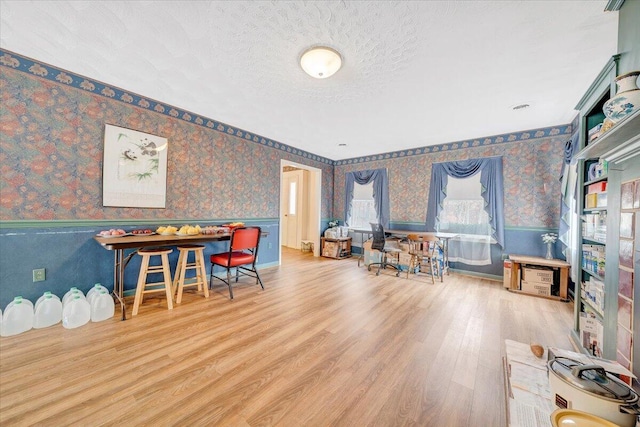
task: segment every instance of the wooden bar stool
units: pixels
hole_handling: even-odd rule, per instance
[[[182,245],[177,247],[179,251],[179,256],[173,283],[173,291],[177,291],[177,296],[176,303],[181,303],[183,291],[185,287],[197,286],[198,291],[204,291],[204,295],[207,299],[209,296],[207,277],[203,252],[206,246],[200,245]],[[190,269],[195,270],[195,277],[186,279],[186,271]],[[195,256],[194,262],[188,262],[189,252],[193,252]],[[185,280],[191,281],[185,284]]]
[[[137,251],[138,255],[142,256],[140,271],[136,290],[132,315],[137,315],[139,307],[143,299],[143,294],[163,291],[166,293],[168,309],[171,310],[173,307],[172,290],[172,284],[168,256],[172,251],[171,249],[159,248],[149,248],[147,249],[141,249]],[[165,281],[159,282],[146,283],[147,274],[162,273]],[[161,265],[153,266],[149,266],[150,256],[161,256]]]

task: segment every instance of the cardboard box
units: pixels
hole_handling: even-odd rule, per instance
[[[322,255],[328,257],[337,257],[340,249],[338,242],[325,242],[324,244],[323,251]]]
[[[504,262],[503,277],[503,287],[509,289],[511,285],[511,267],[512,265],[511,260],[505,260]]]
[[[524,267],[522,270],[522,281],[526,281],[532,283],[553,284],[554,274],[554,270],[532,268],[528,267]]]
[[[530,282],[523,280],[521,282],[521,291],[537,295],[547,296],[551,296],[551,287],[552,283],[546,283]]]

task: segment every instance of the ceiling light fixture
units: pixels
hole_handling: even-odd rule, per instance
[[[300,58],[300,64],[302,68],[306,73],[315,78],[322,79],[327,78],[333,75],[341,68],[342,60],[340,53],[333,49],[325,46],[315,46],[305,51]]]

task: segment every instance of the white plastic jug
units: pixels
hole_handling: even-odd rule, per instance
[[[66,304],[63,304],[62,319],[63,326],[68,329],[76,328],[84,325],[89,322],[91,315],[91,309],[89,304],[83,296],[76,294],[72,299],[68,300]]]
[[[49,297],[57,299],[59,302],[60,300],[60,298],[56,295],[49,291],[45,291],[41,297],[39,297],[34,306],[34,311],[38,309],[39,304],[44,300]]]
[[[99,283],[97,283],[87,292],[86,297],[87,301],[91,304],[92,303],[92,299],[100,293],[100,291],[104,291],[108,292],[108,290],[103,286]]]
[[[2,328],[0,334],[5,337],[19,334],[27,331],[31,329],[33,325],[34,316],[33,305],[30,301],[19,296],[16,296],[12,302],[8,304],[3,315]]]
[[[45,328],[59,323],[62,319],[62,303],[57,296],[53,295],[49,292],[45,292],[45,294],[37,301],[35,309],[33,327],[36,328]]]
[[[113,318],[115,310],[115,306],[113,298],[107,291],[101,291],[98,294],[92,295],[91,306],[91,322],[98,322]]]
[[[75,298],[75,296],[79,296],[83,299],[85,299],[84,293],[75,287],[72,287],[64,296],[62,300],[63,307],[71,300]]]

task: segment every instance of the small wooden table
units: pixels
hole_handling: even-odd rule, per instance
[[[529,265],[551,267],[560,269],[560,284],[559,296],[548,296],[536,295],[547,298],[559,300],[564,302],[568,302],[568,281],[570,264],[565,261],[557,259],[547,259],[542,257],[518,255],[508,255],[512,263],[511,268],[511,276],[510,291],[524,293],[528,295],[535,295],[530,293],[524,292],[519,289],[518,279],[522,264]]]

